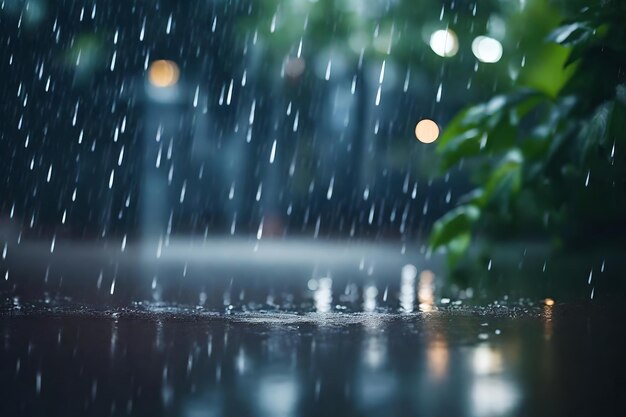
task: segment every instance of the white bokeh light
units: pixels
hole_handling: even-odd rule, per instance
[[[484,36],[478,36],[473,40],[472,45],[472,51],[478,60],[485,63],[494,63],[498,62],[501,58],[503,53],[503,49],[501,43],[496,39]]]
[[[458,51],[458,39],[456,35],[452,30],[448,29],[441,29],[443,30],[438,30],[432,33],[430,37],[429,44],[432,50],[438,55],[442,57],[451,57],[455,55]]]

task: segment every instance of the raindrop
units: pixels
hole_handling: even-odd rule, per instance
[[[257,240],[260,240],[262,238],[263,228],[263,220],[265,219],[261,219],[261,221],[258,228],[256,236]]]
[[[141,28],[140,33],[139,40],[142,41],[144,40],[145,33],[146,21],[146,17],[144,17]]]
[[[327,80],[327,82],[330,78],[332,66],[332,60],[329,60],[326,69],[325,76],[325,80]]]
[[[198,103],[199,90],[199,86],[197,86],[195,90],[193,101],[193,107],[196,108]]]
[[[253,100],[251,107],[249,118],[249,123],[251,126],[254,122],[255,111],[256,105],[256,100]]]
[[[334,180],[334,176],[332,176],[330,181],[326,196],[327,198],[327,200],[331,200],[333,192]]]
[[[226,100],[226,104],[229,105],[231,104],[232,95],[233,91],[233,87],[234,79],[231,79],[229,86]]]
[[[166,34],[170,34],[172,26],[172,21],[173,17],[172,14],[170,14],[168,20],[166,30]]]
[[[411,72],[409,67],[406,73],[403,88],[403,92],[407,92],[409,87],[410,79]]]
[[[273,164],[275,157],[277,140],[275,139],[273,142],[273,144],[271,150],[269,162],[271,164]]]
[[[383,61],[380,72],[379,79],[379,84],[382,84],[384,80],[385,72],[385,67],[386,61]]]
[[[36,375],[36,393],[39,394],[41,393],[42,378],[41,371],[38,371]]]
[[[179,201],[182,204],[184,202],[186,191],[186,179],[183,183],[181,190]]]

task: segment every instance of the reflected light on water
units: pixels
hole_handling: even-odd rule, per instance
[[[236,367],[238,374],[243,375],[246,370],[246,356],[244,351],[241,347],[236,358]]]
[[[519,400],[519,392],[517,388],[511,381],[501,378],[483,377],[475,380],[472,386],[471,397],[473,413],[476,416],[486,417],[508,415],[516,405]]]
[[[553,324],[552,320],[553,318],[554,300],[548,299],[544,300],[543,313],[543,334],[545,340],[550,340],[553,335]],[[553,301],[550,305],[547,300]]]
[[[442,380],[446,375],[448,370],[449,356],[449,351],[447,343],[441,334],[436,334],[434,338],[429,343],[427,353],[428,368],[431,376],[436,380]]]
[[[400,296],[399,296],[401,308],[406,312],[412,312],[415,307],[415,279],[417,275],[417,269],[414,265],[408,264],[402,268],[401,277],[401,281]]]
[[[387,350],[386,346],[385,339],[374,335],[370,335],[366,340],[364,347],[364,360],[367,365],[371,368],[378,368],[385,362],[387,354]]]
[[[435,276],[433,272],[429,270],[425,270],[420,273],[419,280],[418,296],[419,306],[420,310],[427,312],[433,310],[434,302],[434,280]]]
[[[499,348],[483,343],[474,348],[473,353],[471,366],[474,374],[470,398],[473,415],[485,417],[507,415],[512,412],[519,400],[520,395],[518,387],[504,374],[504,368],[505,364],[504,360],[503,353]]]
[[[328,277],[322,277],[318,282],[317,288],[314,293],[315,308],[317,312],[328,312],[331,310],[332,296],[332,279]]]
[[[372,285],[365,287],[363,295],[364,300],[363,303],[363,307],[365,312],[372,312],[376,309],[377,303],[376,298],[378,294],[378,291],[376,287]]]
[[[500,373],[503,369],[503,361],[502,352],[486,344],[480,344],[474,349],[472,361],[472,366],[473,370],[476,375],[487,375]]]
[[[298,391],[296,381],[285,376],[273,376],[262,379],[258,384],[257,399],[261,415],[276,417],[286,417],[296,415],[296,407],[298,399]]]
[[[388,351],[388,341],[387,336],[384,331],[384,323],[376,315],[367,317],[369,318],[363,323],[365,332],[365,337],[362,346],[362,357],[365,364],[370,368],[374,370],[382,366],[387,361]],[[366,288],[364,295],[366,298],[365,304],[367,305],[367,297],[371,297],[374,309],[376,304],[375,298],[378,293],[377,289],[373,285]]]

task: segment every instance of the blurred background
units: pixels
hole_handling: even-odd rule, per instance
[[[465,175],[455,170],[440,178],[433,156],[435,146],[418,143],[413,129],[422,118],[432,119],[442,128],[463,105],[482,101],[519,83],[556,92],[562,75],[541,70],[551,61],[565,60],[565,49],[541,41],[561,18],[559,3],[544,1],[361,1],[190,1],[119,2],[110,4],[14,0],[2,2],[2,101],[0,210],[4,228],[16,227],[23,236],[42,238],[115,239],[165,238],[171,234],[212,235],[343,237],[413,241],[424,237],[433,221],[452,206],[468,187]]]
[[[19,280],[8,283],[13,255],[19,265],[33,266],[27,259],[38,259],[42,270],[35,275],[49,277],[52,255],[67,242],[70,253],[87,246],[112,251],[101,254],[100,261],[116,266],[128,247],[140,246],[146,262],[153,263],[170,247],[172,238],[185,243],[211,240],[218,247],[231,237],[243,243],[217,258],[247,258],[245,247],[256,253],[261,239],[289,238],[272,250],[279,254],[296,238],[307,242],[284,253],[282,260],[295,256],[304,261],[317,240],[359,241],[378,249],[391,244],[389,252],[399,256],[395,270],[431,258],[427,239],[434,221],[457,205],[480,169],[463,161],[442,172],[436,138],[460,109],[526,86],[554,99],[573,71],[564,67],[569,48],[545,40],[552,30],[588,2],[534,0],[446,1],[356,0],[230,1],[54,2],[42,0],[4,0],[0,7],[2,124],[0,130],[0,245],[6,288],[17,289]],[[529,274],[521,268],[533,252],[537,271],[545,272],[551,236],[527,226],[523,211],[512,212],[508,224],[495,223],[496,234],[514,242],[504,254],[498,245],[486,249],[469,272],[455,278],[462,288],[477,284],[471,279],[503,264],[510,270],[486,286]],[[604,268],[607,250],[593,250],[592,259],[568,265],[581,274],[581,286],[592,268]],[[591,231],[603,219],[602,233],[623,231],[619,203],[614,216],[592,216]],[[353,254],[360,271],[367,270],[364,254]],[[338,246],[327,245],[318,258],[338,253]],[[426,121],[426,137],[420,137],[416,125]],[[536,210],[539,220],[549,215]],[[357,244],[339,246],[348,251]],[[23,242],[43,248],[39,252]]]

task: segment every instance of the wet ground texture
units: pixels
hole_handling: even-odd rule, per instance
[[[177,305],[152,303],[111,310],[82,307],[57,301],[15,305],[14,300],[5,300],[0,315],[1,356],[0,361],[0,414],[4,416],[137,415],[164,416],[289,416],[293,415],[328,416],[386,415],[463,416],[622,415],[626,405],[621,391],[625,378],[626,337],[616,326],[619,309],[592,303],[533,307],[444,308],[429,312],[401,313],[284,313],[272,311],[217,313]]]

